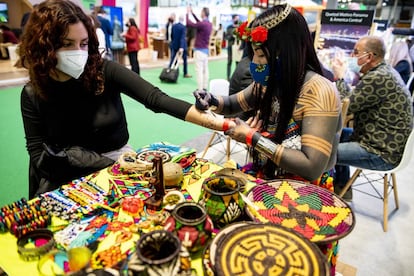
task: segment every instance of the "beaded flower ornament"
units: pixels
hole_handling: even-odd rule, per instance
[[[243,22],[239,27],[235,29],[234,33],[238,38],[247,42],[250,42],[256,45],[260,45],[266,41],[268,37],[268,30],[276,26],[282,22],[286,19],[290,12],[292,7],[287,3],[282,12],[275,17],[273,15],[266,17],[261,20],[264,24],[259,22],[259,25],[253,28],[248,28],[248,21]]]

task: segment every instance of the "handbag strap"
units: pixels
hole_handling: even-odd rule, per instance
[[[177,69],[179,66],[179,58],[183,57],[182,56],[182,52],[178,51],[177,52],[171,65],[170,69]]]

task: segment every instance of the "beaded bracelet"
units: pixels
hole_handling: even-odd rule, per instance
[[[40,259],[40,257],[53,249],[55,245],[55,241],[53,237],[53,233],[47,229],[36,229],[24,235],[17,240],[18,253],[21,258],[25,261],[32,261]],[[34,243],[35,247],[30,247],[26,246],[30,243]]]
[[[43,228],[48,226],[49,221],[49,217],[48,212],[40,203],[40,199],[34,199],[29,202],[23,198],[20,200],[8,205],[1,208],[0,217],[0,232],[5,232],[8,230],[16,237],[18,238],[30,231],[34,230],[38,228]]]

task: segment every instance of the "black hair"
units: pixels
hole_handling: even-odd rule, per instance
[[[129,22],[131,25],[132,26],[138,27],[134,18],[129,18]]]
[[[91,18],[83,12],[82,8],[71,1],[61,0],[48,0],[40,3],[32,12],[22,38],[18,51],[20,58],[18,62],[18,67],[24,67],[28,69],[31,82],[34,87],[36,92],[43,98],[47,98],[50,86],[50,75],[56,67],[57,61],[56,52],[63,46],[64,40],[69,30],[69,26],[81,22],[84,26],[88,34],[88,60],[84,72],[80,78],[85,89],[90,93],[97,95],[103,93],[104,83],[102,68],[102,60],[98,45],[98,39]]]
[[[210,11],[209,13],[209,8],[205,7],[201,10],[203,11],[205,16],[208,17],[209,17]]]
[[[293,111],[297,102],[304,80],[306,72],[310,70],[322,75],[322,72],[307,24],[303,16],[296,10],[293,7],[286,18],[274,26],[268,29],[268,33],[267,40],[260,46],[267,58],[270,72],[267,88],[265,94],[256,93],[257,97],[257,107],[260,111],[265,127],[269,124],[269,115],[271,114],[272,100],[276,96],[280,104],[280,109],[277,120],[278,127],[277,127],[274,141],[278,143],[282,142],[285,136],[285,131],[289,122],[293,115]],[[277,5],[264,12],[251,22],[250,27],[253,28],[280,17],[286,6],[287,5]],[[253,55],[252,44],[248,43],[248,54],[252,60]]]
[[[12,30],[7,26],[3,24],[1,24],[0,27],[1,30],[10,31]]]

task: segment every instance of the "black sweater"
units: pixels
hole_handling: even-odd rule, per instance
[[[121,92],[143,104],[154,112],[162,112],[183,120],[191,104],[169,96],[130,70],[115,62],[106,61],[104,65],[105,89],[101,95],[93,95],[83,89],[80,80],[71,79],[65,82],[60,82],[50,79],[51,90],[47,100],[43,100],[34,94],[30,83],[24,87],[21,96],[21,107],[26,139],[26,144],[30,157],[31,170],[30,175],[30,194],[37,188],[42,178],[60,184],[108,165],[109,161],[99,154],[123,147],[128,142],[129,136],[125,112],[121,98]],[[66,149],[76,147],[76,158],[79,162],[75,166],[70,162],[71,158],[66,158],[66,162],[45,162],[45,153],[47,161],[51,158],[43,145],[47,145],[57,153],[64,151],[62,155],[69,155],[74,152]],[[86,163],[96,164],[90,168],[86,169],[90,165],[78,166],[86,158]],[[99,159],[94,161],[94,157]]]

